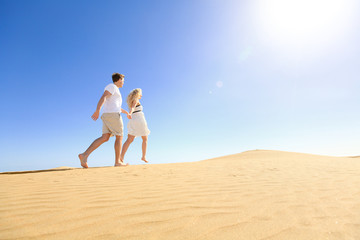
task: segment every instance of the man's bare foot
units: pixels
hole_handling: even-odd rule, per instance
[[[88,168],[87,161],[87,156],[86,158],[83,154],[79,154],[78,156],[80,160],[82,168],[83,167],[84,168]]]
[[[141,160],[147,163],[148,163],[148,162],[145,157],[142,157]]]
[[[127,166],[130,164],[126,163],[126,164],[122,162],[117,162],[119,163],[115,163],[114,167],[120,167]]]

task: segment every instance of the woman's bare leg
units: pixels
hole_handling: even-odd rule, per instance
[[[126,141],[123,145],[121,151],[120,161],[123,162],[124,158],[125,155],[127,150],[128,150],[128,148],[133,141],[134,141],[135,137],[135,136],[128,134],[128,137]]]
[[[145,161],[144,162],[148,163],[148,161],[146,159],[147,141],[147,138],[148,140],[147,136],[142,136],[142,141],[143,139],[142,146],[142,156],[141,160]]]

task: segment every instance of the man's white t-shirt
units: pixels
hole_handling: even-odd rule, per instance
[[[106,86],[104,91],[107,91],[111,93],[112,95],[106,98],[105,102],[103,106],[103,113],[121,113],[122,98],[118,87],[114,84],[112,83]]]

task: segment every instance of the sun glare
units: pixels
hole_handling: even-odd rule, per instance
[[[332,42],[340,38],[351,30],[352,24],[356,21],[354,17],[355,13],[354,9],[358,6],[357,0],[265,0],[263,1],[257,1],[255,9],[256,13],[254,15],[258,30],[262,34],[261,36],[266,41],[281,45],[294,46],[301,46]]]

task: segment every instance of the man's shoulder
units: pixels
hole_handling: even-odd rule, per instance
[[[109,83],[111,84],[106,85],[105,89],[108,88],[116,88],[116,85],[113,83]]]
[[[117,89],[116,85],[112,83],[111,83],[107,85],[104,90],[106,91],[106,90],[113,94]]]

